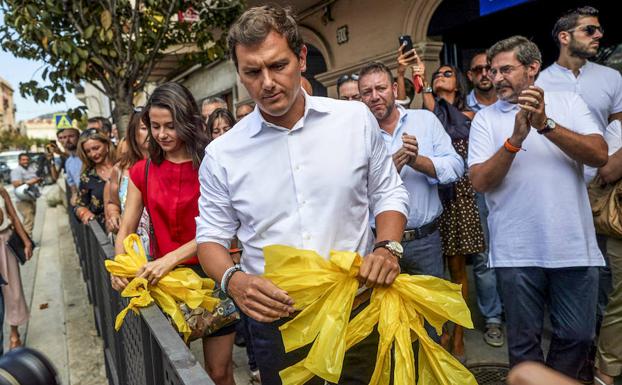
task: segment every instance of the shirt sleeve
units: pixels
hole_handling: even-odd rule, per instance
[[[215,242],[229,249],[231,240],[235,235],[240,224],[239,220],[232,205],[230,194],[227,187],[225,170],[221,164],[219,164],[214,153],[208,148],[199,170],[200,191],[201,193],[199,200],[199,215],[196,219],[196,240],[198,244],[209,242]]]
[[[474,165],[484,163],[493,156],[498,149],[495,145],[492,137],[492,133],[488,129],[486,120],[481,110],[476,115],[471,125],[469,138],[468,157],[468,166],[470,167]]]
[[[595,134],[602,135],[602,131],[599,126],[584,100],[577,94],[570,94],[571,100],[569,104],[570,108],[569,114],[572,114],[572,127],[566,127],[569,129],[580,134],[587,135]]]
[[[617,71],[615,71],[615,82],[614,80],[615,88],[614,86],[615,92],[613,96],[613,103],[612,107],[611,114],[622,112],[622,75]]]
[[[429,183],[434,184],[438,183],[443,184],[447,184],[456,181],[462,177],[464,173],[464,162],[461,156],[455,150],[452,144],[451,139],[444,129],[440,121],[435,116],[431,116],[431,118],[427,128],[433,137],[433,155],[429,157],[433,164],[436,172],[437,178],[427,177]]]
[[[368,139],[368,152],[369,156],[368,165],[368,196],[371,211],[374,217],[385,211],[397,211],[402,213],[408,218],[408,212],[409,195],[401,179],[383,142],[378,124],[375,118],[367,108],[365,108],[365,134]]]
[[[11,175],[10,173],[11,178],[11,182],[19,181],[22,182],[26,182],[24,181],[23,180],[23,174],[24,173],[20,172],[19,168],[14,168],[16,169],[11,170]]]

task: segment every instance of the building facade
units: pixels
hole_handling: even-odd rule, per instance
[[[13,95],[14,91],[10,83],[4,79],[0,77],[0,130],[11,130],[16,128],[15,115],[16,110],[13,99]]]

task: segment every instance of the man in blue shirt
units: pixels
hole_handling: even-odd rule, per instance
[[[82,162],[77,155],[77,145],[79,138],[79,130],[75,128],[70,128],[57,131],[57,138],[67,153],[64,163],[64,167],[67,183],[71,191],[71,205],[75,205],[77,198]]]
[[[378,122],[387,149],[393,156],[394,163],[410,195],[409,214],[402,242],[404,253],[400,261],[401,271],[410,274],[421,274],[443,277],[443,264],[440,233],[438,229],[438,219],[443,209],[438,194],[438,184],[447,184],[457,180],[464,174],[464,162],[456,152],[447,133],[434,114],[426,110],[408,110],[396,104],[397,86],[389,69],[382,63],[372,62],[361,69],[358,82],[361,101],[367,105]]]

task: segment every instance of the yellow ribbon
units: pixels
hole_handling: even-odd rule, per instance
[[[190,268],[178,268],[173,270],[159,280],[156,286],[150,285],[146,279],[136,277],[138,270],[148,262],[140,238],[135,234],[131,234],[122,242],[126,253],[117,255],[114,260],[105,260],[105,267],[111,274],[132,279],[120,295],[131,298],[129,305],[117,315],[115,322],[115,330],[119,330],[127,313],[131,310],[137,314],[140,307],[145,307],[154,302],[171,318],[178,331],[184,335],[184,341],[190,336],[191,331],[185,320],[184,315],[180,307],[180,303],[185,303],[191,310],[200,306],[211,311],[220,300],[212,297],[214,281],[207,278],[201,278]]]
[[[419,366],[419,383],[429,385],[456,383],[470,385],[477,384],[471,373],[429,337],[424,327],[424,318],[441,334],[443,323],[449,320],[469,328],[473,327],[469,311],[461,294],[460,286],[435,277],[400,275],[390,287],[374,289],[369,305],[350,321],[351,306],[358,287],[357,275],[363,259],[356,253],[331,251],[329,261],[325,260],[315,252],[276,245],[264,248],[266,277],[288,293],[294,300],[296,309],[303,311],[296,317],[280,327],[286,352],[313,343],[308,356],[301,361],[281,371],[280,375],[284,385],[304,384],[314,376],[318,376],[329,382],[338,383],[341,373],[345,352],[370,334],[377,324],[380,337],[375,366],[370,385],[389,385],[391,373],[391,350],[395,351],[394,383],[399,384],[415,384],[414,356],[412,343],[418,339],[420,343],[418,358]]]

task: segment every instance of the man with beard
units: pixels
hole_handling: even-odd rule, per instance
[[[498,293],[496,277],[493,269],[488,267],[488,250],[474,256],[473,263],[473,270],[476,289],[478,306],[485,320],[485,331],[483,337],[485,342],[494,347],[501,347],[504,342],[502,324],[502,303]],[[496,92],[488,73],[490,66],[487,61],[486,51],[475,54],[471,60],[467,76],[469,81],[473,84],[473,88],[466,98],[467,104],[472,111],[477,112],[487,106],[494,104],[497,100]],[[489,242],[489,234],[487,221],[488,211],[483,194],[476,191],[476,200],[487,246]]]
[[[465,173],[462,159],[453,148],[450,137],[434,114],[429,111],[421,109],[415,110],[405,109],[396,103],[397,86],[389,69],[383,63],[371,62],[361,69],[358,78],[359,90],[361,101],[367,105],[378,122],[384,143],[389,153],[393,154],[393,161],[410,195],[410,210],[402,242],[404,253],[400,263],[401,271],[410,274],[420,274],[443,277],[443,261],[438,220],[443,210],[438,193],[438,185],[452,183],[459,179]]]
[[[199,259],[206,273],[221,284],[223,290],[248,317],[248,325],[262,384],[267,385],[282,384],[278,372],[305,357],[309,347],[286,353],[279,328],[295,311],[293,299],[263,276],[265,262],[262,248],[269,245],[280,244],[316,251],[327,258],[330,250],[350,250],[365,256],[357,277],[368,287],[391,285],[400,272],[399,261],[402,255],[401,240],[408,213],[408,194],[382,142],[377,122],[364,105],[308,95],[301,89],[300,78],[306,67],[307,50],[291,11],[277,6],[260,6],[246,10],[229,30],[228,43],[231,56],[241,81],[256,104],[256,108],[227,134],[208,145],[199,172],[201,191],[196,239]],[[379,335],[373,333],[346,353],[340,384],[369,383],[373,371]],[[230,242],[236,234],[244,249],[240,265],[236,265],[229,252]],[[374,213],[377,231],[374,238],[369,222],[369,211]],[[307,383],[325,383],[316,379]],[[366,306],[362,303],[353,313]]]
[[[80,176],[82,166],[82,162],[77,154],[77,145],[79,138],[79,130],[74,128],[70,128],[57,131],[57,138],[67,153],[64,162],[64,167],[67,183],[71,191],[71,205],[75,205],[77,201]]]
[[[467,77],[474,87],[467,96],[467,105],[472,111],[477,112],[483,108],[496,102],[497,98],[493,85],[488,75],[488,71],[490,68],[486,58],[486,52],[479,52],[474,55],[470,63],[470,67],[467,73]]]
[[[522,36],[514,36],[496,43],[488,50],[487,59],[491,66],[490,75],[499,99],[496,103],[478,112],[471,125],[468,162],[472,184],[477,191],[484,192],[487,205],[490,211],[488,221],[490,233],[490,266],[495,269],[506,313],[510,367],[525,361],[545,362],[548,366],[573,378],[577,377],[590,349],[595,334],[598,268],[605,263],[596,242],[591,210],[582,177],[582,164],[599,167],[607,162],[607,146],[596,122],[583,100],[577,94],[564,92],[545,92],[533,84],[541,66],[541,55],[537,45]],[[553,327],[550,348],[545,361],[541,340],[546,307],[549,312]]]
[[[590,7],[582,7],[568,12],[558,19],[552,31],[552,37],[560,49],[558,60],[542,72],[538,79],[537,84],[546,90],[576,92],[583,98],[599,125],[600,131],[608,137],[607,131],[619,126],[615,123],[609,126],[611,122],[622,119],[622,77],[619,72],[611,68],[588,61],[597,54],[604,31],[598,19],[599,13],[597,9]],[[615,239],[599,235],[598,240],[602,251],[606,254],[607,266],[600,271],[597,327],[601,324],[612,287],[612,270],[620,271],[622,264],[618,256],[622,255],[622,243]],[[606,183],[615,183],[619,178],[620,173],[615,171],[622,169],[622,150],[611,151],[607,164],[599,169],[585,166],[584,175],[585,183],[590,183],[598,173]],[[622,374],[622,350],[618,349],[616,354],[610,349],[603,350],[603,341],[606,345],[608,328],[604,328],[606,336],[601,337],[596,366],[606,373]],[[588,361],[583,380],[591,379],[593,354]],[[620,148],[619,131],[617,135],[612,135],[619,140],[608,143],[611,150]],[[614,285],[620,280],[615,278],[619,273],[614,273]],[[619,331],[611,330],[610,335],[618,335]],[[610,377],[605,383],[612,382]]]

